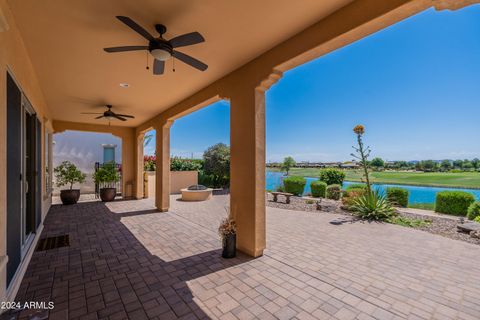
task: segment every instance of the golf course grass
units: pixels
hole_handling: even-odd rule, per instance
[[[462,172],[458,173],[442,172],[413,172],[391,171],[384,171],[382,172],[370,172],[370,178],[372,183],[387,184],[397,184],[423,186],[441,187],[464,188],[480,189],[480,172]],[[292,168],[290,171],[290,175],[294,176],[313,177],[318,177],[320,169],[316,168]],[[362,175],[361,170],[345,170],[346,176],[345,181],[361,181]],[[268,168],[267,171],[281,171],[275,168]]]

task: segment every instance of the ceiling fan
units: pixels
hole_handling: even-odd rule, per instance
[[[80,114],[97,114],[101,115],[97,117],[94,119],[98,119],[105,118],[110,121],[111,120],[117,119],[122,121],[126,121],[127,119],[124,118],[133,118],[135,117],[131,115],[119,114],[115,113],[110,109],[112,109],[112,105],[106,105],[107,110],[106,111],[102,113],[97,113],[83,112]]]
[[[208,67],[206,64],[188,55],[173,49],[180,47],[188,46],[204,42],[205,40],[201,34],[197,32],[193,32],[181,35],[169,40],[164,39],[163,36],[168,28],[161,24],[156,24],[155,27],[160,36],[156,38],[129,17],[123,16],[116,16],[119,20],[135,31],[149,41],[148,46],[127,46],[104,48],[104,51],[110,53],[132,51],[139,51],[148,50],[154,58],[153,70],[153,74],[160,75],[164,73],[165,61],[173,57],[201,71],[205,71]]]

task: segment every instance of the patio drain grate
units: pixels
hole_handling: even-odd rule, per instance
[[[58,248],[65,247],[70,245],[69,240],[69,235],[60,235],[62,236],[50,237],[40,239],[36,249],[36,251],[43,251]]]

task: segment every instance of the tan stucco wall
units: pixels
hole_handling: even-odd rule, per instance
[[[192,185],[198,184],[198,172],[196,171],[172,171],[171,173],[170,186],[170,193],[173,194],[179,194],[181,189],[186,188]]]
[[[147,198],[154,198],[155,196],[156,185],[156,181],[155,177],[156,175],[155,171],[148,171],[144,173],[144,197]]]
[[[181,194],[181,189],[193,185],[198,184],[198,171],[170,171],[170,194]],[[155,197],[156,174],[155,171],[146,171],[145,174],[145,185],[144,189],[146,192],[146,198],[151,198]]]
[[[48,111],[47,106],[26,48],[7,4],[5,0],[0,0],[0,113],[0,301],[5,300],[6,286],[6,264],[1,261],[5,261],[6,251],[6,179],[6,143],[6,130],[7,126],[6,119],[6,74],[8,70],[31,103],[37,114],[37,116],[42,123],[42,167],[44,167],[44,126],[50,127],[48,120],[51,116]],[[50,206],[50,198],[45,193],[45,187],[44,175],[42,175],[42,216],[45,216]],[[10,295],[15,290],[11,288]]]

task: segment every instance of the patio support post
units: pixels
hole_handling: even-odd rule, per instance
[[[134,197],[136,194],[135,186],[136,172],[135,168],[136,160],[135,155],[136,149],[136,145],[135,128],[124,128],[122,133],[118,135],[122,141],[122,162],[121,166],[122,174],[122,195],[125,197]],[[131,189],[127,190],[127,185],[132,185]],[[115,133],[111,132],[113,135],[117,135]]]
[[[158,210],[164,212],[168,211],[170,203],[170,128],[173,123],[171,120],[166,120],[155,126],[156,134],[156,176],[155,205]]]
[[[137,137],[136,142],[136,184],[135,182],[136,188],[135,195],[134,195],[136,199],[142,199],[144,196],[143,188],[144,186],[144,159],[143,161],[144,155],[144,139],[145,133],[141,132]]]
[[[230,119],[231,133],[230,137],[231,147],[231,158],[230,205],[231,213],[237,224],[237,249],[253,257],[261,256],[266,245],[265,208],[265,103],[264,91],[253,88],[238,90],[231,97],[230,105],[231,109]]]

